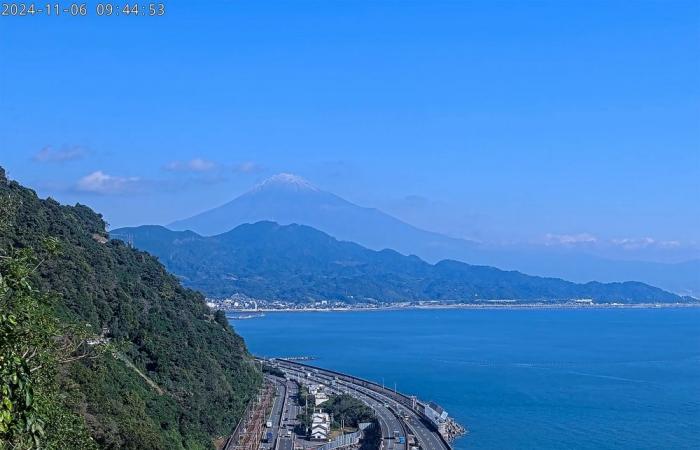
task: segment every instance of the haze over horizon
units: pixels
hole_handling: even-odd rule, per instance
[[[46,3],[0,2],[0,448],[50,449],[435,450],[700,448],[700,100],[700,0],[224,0],[124,2],[83,1]]]
[[[353,3],[280,3],[274,9],[250,2],[220,3],[217,16],[172,4],[166,16],[155,21],[54,18],[33,18],[41,27],[26,28],[19,18],[5,21],[0,33],[0,51],[7,63],[0,72],[0,84],[18,80],[32,89],[2,89],[1,162],[11,177],[65,203],[82,202],[101,212],[113,227],[170,223],[229,202],[263,180],[281,171],[300,175],[322,189],[363,207],[374,207],[422,229],[495,246],[519,246],[592,252],[616,258],[676,262],[700,257],[700,58],[700,5],[691,1],[624,4],[569,2],[470,4],[439,2],[428,4]],[[179,36],[157,32],[174,27],[183,30]]]

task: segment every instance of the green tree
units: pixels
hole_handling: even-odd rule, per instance
[[[12,251],[10,255],[0,255],[0,448],[26,449],[35,448],[58,448],[69,443],[75,448],[90,448],[94,446],[80,417],[70,411],[58,392],[56,374],[59,366],[87,356],[82,333],[73,333],[77,328],[61,325],[53,313],[50,298],[34,288],[31,281],[34,274],[43,261],[38,261],[33,251],[27,248]],[[48,254],[58,252],[58,242],[54,239],[45,239],[44,248]]]
[[[240,336],[234,333],[223,314],[210,311],[201,294],[184,288],[156,259],[117,240],[109,240],[102,217],[84,205],[65,206],[51,199],[39,199],[34,192],[7,178],[0,167],[0,268],[4,280],[0,314],[6,315],[0,353],[0,370],[7,374],[0,382],[8,391],[0,397],[6,429],[0,436],[0,450],[36,447],[35,435],[44,449],[75,449],[95,447],[142,450],[214,448],[213,440],[230,432],[263,379]]]

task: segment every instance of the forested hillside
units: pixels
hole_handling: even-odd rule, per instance
[[[86,429],[97,447],[143,449],[213,448],[213,438],[229,433],[261,380],[242,339],[230,329],[223,313],[214,314],[205,305],[201,294],[185,288],[150,254],[127,247],[123,242],[106,239],[105,223],[100,216],[84,205],[64,206],[51,199],[40,200],[34,192],[8,180],[0,167],[0,206],[4,225],[0,230],[0,254],[4,259],[3,276],[10,281],[19,249],[32,249],[38,262],[26,280],[53,299],[50,310],[62,330],[75,329],[85,340],[77,341],[70,357],[56,363],[49,378],[54,377],[60,401],[43,408],[38,404],[38,413],[49,418],[52,407],[73,414],[72,426],[77,430]],[[62,448],[61,443],[51,439],[57,425],[48,420],[45,424],[45,447]],[[4,293],[9,310],[14,290],[10,287]],[[54,250],[50,255],[45,244],[50,237]],[[87,439],[80,446],[90,446]]]
[[[132,240],[135,245],[159,257],[169,270],[180,277],[185,284],[212,296],[226,296],[237,293],[260,299],[297,301],[320,300],[343,300],[349,302],[369,300],[392,301],[420,300],[461,301],[472,302],[487,299],[507,299],[556,301],[580,298],[588,298],[603,302],[677,302],[683,300],[678,296],[640,282],[597,283],[578,284],[559,279],[531,276],[515,271],[505,271],[492,267],[471,265],[456,261],[446,260],[432,265],[415,256],[405,256],[393,250],[374,251],[351,242],[340,241],[311,227],[293,224],[282,226],[272,222],[260,222],[253,224],[245,224],[220,235],[205,237],[190,231],[172,231],[158,225],[119,229],[109,233],[114,237]]]

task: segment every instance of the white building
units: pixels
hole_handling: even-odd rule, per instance
[[[329,397],[325,392],[321,391],[317,391],[314,395],[315,402],[315,406],[318,406],[325,402],[329,400]]]
[[[330,432],[330,416],[326,413],[314,412],[312,416],[311,433],[311,439],[320,440],[327,440]]]
[[[446,428],[448,413],[440,406],[433,402],[429,402],[425,407],[424,411],[429,420],[434,424],[440,433],[443,433]]]

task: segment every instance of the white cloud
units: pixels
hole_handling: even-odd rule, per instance
[[[85,148],[78,146],[67,147],[60,149],[55,149],[50,146],[46,146],[37,152],[32,158],[35,162],[46,163],[50,162],[59,163],[81,159],[87,155],[87,152]]]
[[[247,161],[234,166],[234,171],[240,173],[257,173],[262,171],[265,169],[259,164],[251,161]]]
[[[676,240],[672,240],[668,241],[661,241],[659,242],[659,246],[663,248],[677,248],[681,246],[682,245],[680,241]]]
[[[223,165],[201,158],[195,158],[187,161],[175,160],[170,162],[163,166],[164,170],[172,172],[181,172],[200,173],[200,174],[216,172],[223,173],[230,170],[235,173],[244,174],[251,174],[261,172],[265,170],[263,166],[253,161],[246,161],[241,163],[230,165]]]
[[[598,242],[598,238],[588,233],[581,233],[577,234],[549,234],[545,235],[545,245],[571,245],[590,244],[594,244]]]
[[[611,240],[612,244],[616,245],[629,250],[644,248],[654,245],[657,242],[652,238],[646,237],[644,238],[627,238],[613,239]]]
[[[83,177],[78,181],[75,187],[76,191],[100,194],[117,194],[131,192],[137,189],[140,185],[141,179],[137,177],[123,177],[110,175],[98,170]]]
[[[611,242],[616,245],[628,250],[642,249],[651,247],[667,249],[679,248],[682,245],[680,241],[676,240],[659,240],[649,237],[644,237],[642,238],[630,238],[612,239]]]
[[[164,169],[170,171],[183,172],[205,172],[210,171],[216,168],[217,166],[214,162],[210,161],[200,158],[195,158],[188,161],[173,161],[165,165]]]
[[[664,250],[672,250],[681,248],[687,245],[677,240],[661,240],[650,237],[631,237],[607,239],[600,238],[588,233],[580,233],[578,234],[546,234],[543,243],[547,246],[569,246],[569,247],[586,245],[590,249],[595,248],[600,250],[609,249],[616,249],[628,252],[657,249]]]

